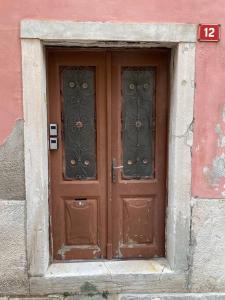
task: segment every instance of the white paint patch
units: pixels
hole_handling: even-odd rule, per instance
[[[225,177],[225,155],[224,153],[221,155],[216,157],[213,161],[212,165],[210,166],[205,166],[203,169],[203,173],[209,184],[213,186],[218,185],[221,179]]]
[[[223,111],[223,122],[225,122],[225,106],[224,104]]]
[[[225,145],[225,136],[223,130],[222,131],[221,126],[220,124],[216,124],[215,131],[218,136],[218,141],[217,143],[218,147],[224,147]]]
[[[223,147],[225,146],[225,136],[222,136],[220,146]]]

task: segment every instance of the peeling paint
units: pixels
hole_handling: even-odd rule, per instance
[[[63,244],[61,248],[57,251],[57,254],[60,255],[63,260],[67,259],[66,258],[66,254],[70,252],[70,251],[74,249],[74,246],[65,245]]]
[[[225,122],[225,106],[224,104],[223,111],[223,115],[222,113],[223,119],[224,124]]]
[[[225,177],[225,154],[223,154],[221,155],[216,157],[213,161],[212,165],[204,167],[203,172],[205,177],[209,184],[214,186],[219,184],[221,178]]]
[[[221,118],[217,124],[216,122],[215,128],[215,132],[217,136],[216,153],[213,159],[212,158],[212,163],[204,166],[203,169],[203,173],[205,180],[208,184],[209,186],[213,188],[215,192],[220,194],[220,196],[225,197],[224,179],[225,177],[225,153],[224,149],[225,145],[225,106],[223,106],[221,114]]]
[[[62,260],[65,260],[66,258],[66,256],[69,252],[70,254],[70,251],[74,249],[74,244],[73,246],[65,245],[63,244],[59,250],[58,249],[57,254],[61,256]],[[100,249],[94,249],[93,251],[93,247],[92,245],[86,246],[88,245],[81,245],[80,244],[79,249],[92,250],[93,255],[93,259],[95,258],[99,258],[99,255]]]
[[[218,136],[218,147],[224,147],[225,145],[225,136],[220,124],[216,124],[215,131]]]

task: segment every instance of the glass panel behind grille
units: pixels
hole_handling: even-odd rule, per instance
[[[70,68],[65,68],[62,72],[62,85],[63,87],[62,92],[63,96],[64,134],[64,175],[65,179],[76,180],[96,179],[96,131],[95,108],[95,67],[72,67]]]
[[[124,67],[122,70],[122,132],[123,154],[122,152],[123,160],[123,179],[146,179],[154,177],[154,161],[155,117],[155,70],[151,67]]]

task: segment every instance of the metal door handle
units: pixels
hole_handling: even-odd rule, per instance
[[[122,164],[121,166],[117,166],[116,164],[116,160],[114,157],[112,160],[112,182],[115,183],[116,183],[117,179],[116,181],[117,178],[115,177],[117,176],[116,171],[118,169],[122,169],[123,168]]]
[[[116,160],[114,157],[112,160],[112,182],[115,183],[116,181],[116,175],[115,170],[116,164]]]

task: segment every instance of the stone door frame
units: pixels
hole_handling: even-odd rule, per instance
[[[174,292],[184,290],[189,260],[191,189],[191,156],[195,74],[195,59],[196,25],[185,24],[118,23],[55,21],[33,20],[21,20],[22,69],[24,122],[25,166],[27,221],[27,251],[31,292],[37,294],[82,292],[87,283],[99,292],[130,292],[135,291],[152,293],[157,292],[170,291]],[[168,160],[168,202],[166,222],[166,257],[162,259],[135,261],[80,262],[56,264],[52,263],[49,254],[49,231],[48,186],[49,182],[48,167],[47,112],[46,81],[45,46],[113,47],[138,47],[142,48],[161,47],[171,47],[170,108]],[[125,283],[121,285],[121,277]]]

